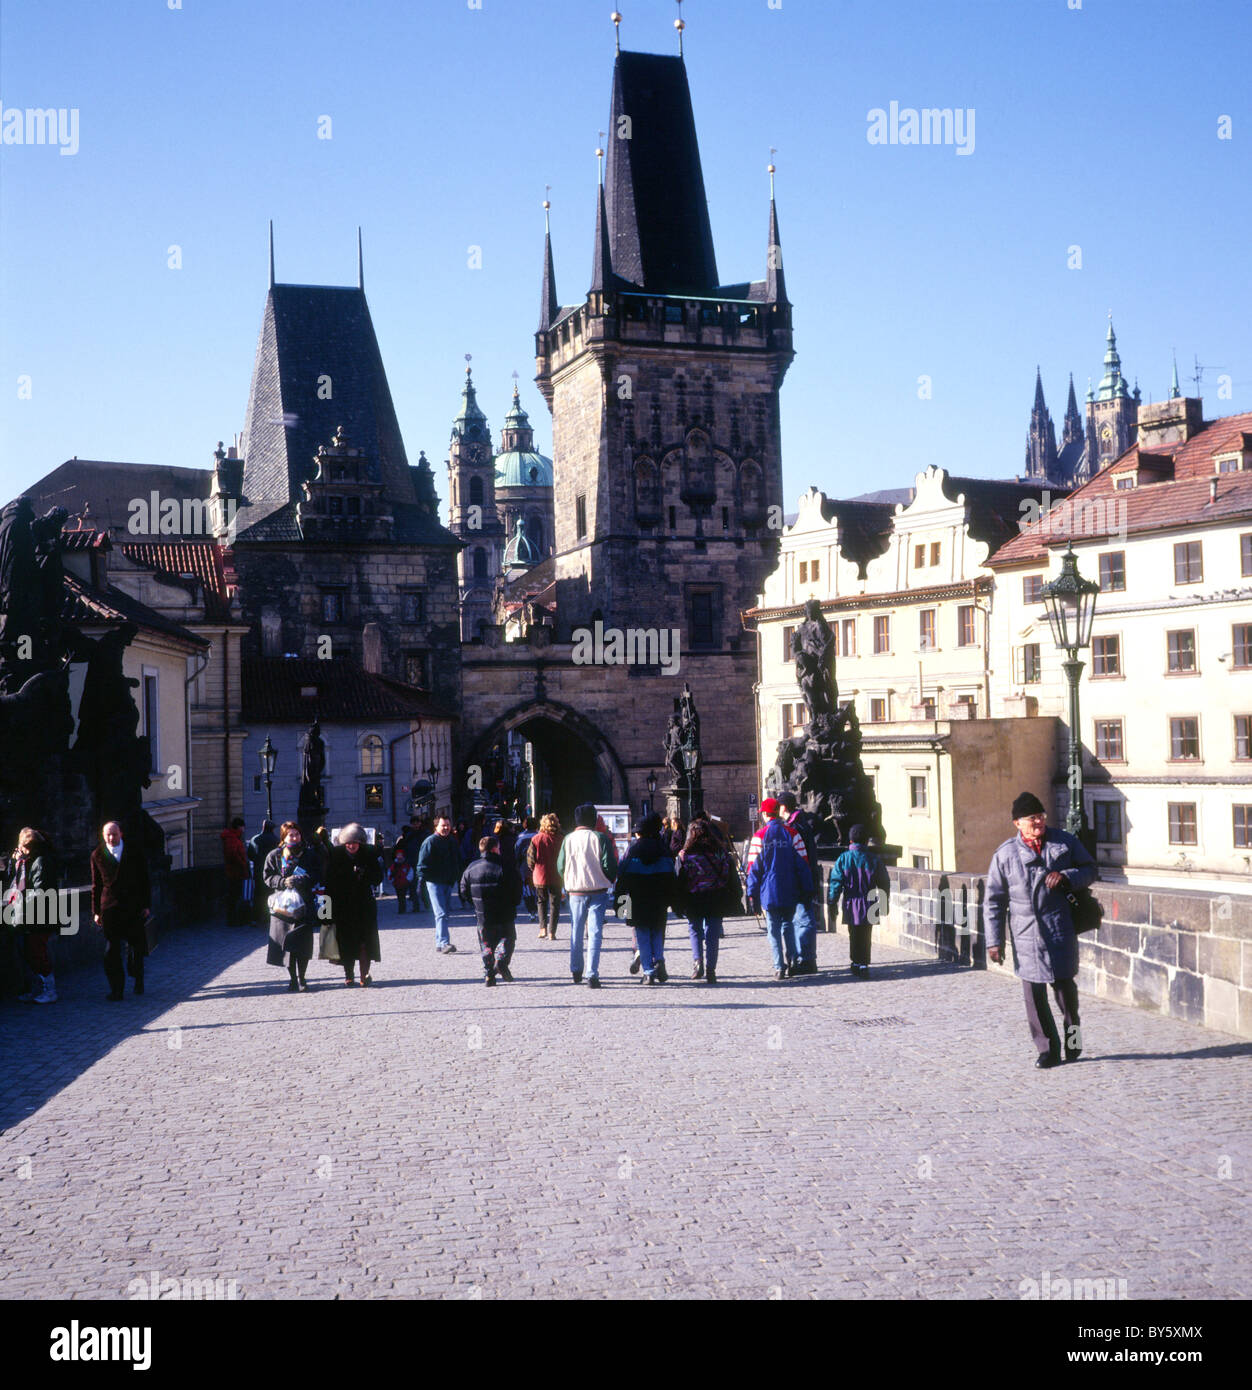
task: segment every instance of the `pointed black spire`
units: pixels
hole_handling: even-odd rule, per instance
[[[358,225],[358,289],[363,292],[364,288],[362,230]]]
[[[273,235],[273,223],[271,218],[269,224],[269,286],[272,290],[275,284],[274,238]]]
[[[1083,440],[1085,433],[1082,417],[1079,412],[1073,380],[1072,373],[1070,374],[1067,404],[1063,425],[1062,446],[1067,446],[1073,442]]]
[[[595,243],[593,267],[593,278],[590,290],[591,294],[605,294],[610,290],[612,277],[612,254],[609,241],[608,224],[604,184],[598,185]]]
[[[1057,452],[1054,426],[1045,403],[1040,371],[1037,366],[1035,395],[1026,449],[1025,476],[1032,480],[1051,481],[1055,479],[1057,467]]]
[[[1046,412],[1046,407],[1041,378],[1041,369],[1037,365],[1036,389],[1035,393],[1034,408],[1034,412]]]
[[[770,179],[770,207],[768,252],[766,284],[768,302],[780,305],[790,305],[786,295],[781,244],[776,206],[774,184],[775,166],[772,162],[768,167]]]
[[[545,199],[543,205],[545,212],[545,248],[539,331],[544,332],[552,325],[559,313],[559,302],[557,298],[550,230],[550,201]]]

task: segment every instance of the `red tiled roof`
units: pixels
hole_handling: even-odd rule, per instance
[[[64,590],[61,614],[61,621],[81,626],[117,625],[128,623],[184,641],[198,648],[205,648],[210,645],[207,641],[163,616],[112,585],[102,589],[93,588],[68,572],[63,578]]]
[[[101,531],[90,528],[81,528],[76,525],[63,527],[61,534],[61,548],[63,552],[72,553],[90,550],[100,550],[107,551],[112,549],[112,541],[107,531]]]
[[[1080,523],[1079,503],[1104,507],[1115,501],[1117,525],[1104,513],[1108,526],[1097,524],[1092,533],[1074,535],[1075,544],[1108,542],[1110,534],[1120,533],[1120,517],[1124,515],[1127,534],[1177,529],[1252,516],[1252,470],[1216,474],[1213,458],[1242,449],[1244,435],[1252,429],[1252,411],[1210,422],[1184,443],[1162,446],[1133,447],[1047,513],[1036,525],[1026,527],[991,556],[988,563],[991,567],[1036,563],[1045,558],[1050,548],[1069,543],[1068,531]],[[1161,467],[1173,453],[1173,477],[1127,489],[1116,489],[1114,479],[1143,467],[1150,472]],[[1217,499],[1210,502],[1210,481],[1217,480]]]
[[[358,664],[345,659],[244,658],[241,669],[243,721],[257,723],[308,723],[315,717],[327,722],[359,723],[379,720],[452,719],[456,716],[435,703],[425,692],[397,680],[368,673]],[[305,689],[315,690],[317,695],[303,695]]]
[[[117,548],[130,561],[176,582],[186,583],[184,576],[191,575],[203,590],[206,620],[215,621],[227,620],[230,616],[229,591],[225,576],[221,547],[214,541],[177,540],[165,542],[139,541],[122,541]]]

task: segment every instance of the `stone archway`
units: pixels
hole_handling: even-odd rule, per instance
[[[590,720],[570,706],[552,700],[530,701],[515,706],[499,717],[473,741],[463,762],[461,786],[466,786],[470,768],[487,766],[492,749],[515,729],[533,745],[536,762],[536,781],[540,789],[538,813],[550,808],[558,814],[564,827],[570,828],[575,806],[585,801],[600,804],[630,804],[625,770],[612,744]]]

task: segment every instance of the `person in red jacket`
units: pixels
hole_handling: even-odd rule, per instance
[[[219,832],[223,850],[227,900],[226,909],[226,922],[229,927],[243,924],[241,914],[243,884],[249,873],[247,850],[243,834],[245,823],[242,818],[237,817],[232,820],[230,827]]]
[[[527,850],[527,865],[531,871],[536,894],[540,925],[539,939],[556,940],[563,884],[558,867],[558,858],[563,840],[559,819],[554,813],[547,813],[542,817],[539,833],[531,840]]]

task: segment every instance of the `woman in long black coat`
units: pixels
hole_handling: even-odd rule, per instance
[[[287,889],[295,889],[300,895],[304,910],[298,922],[271,913],[267,954],[267,964],[288,967],[290,978],[289,991],[307,991],[306,974],[316,935],[316,907],[314,899],[314,887],[320,875],[321,861],[314,846],[305,843],[300,827],[295,822],[284,822],[280,832],[280,845],[266,857],[263,877],[270,894]]]
[[[368,842],[366,833],[359,824],[351,824],[340,833],[338,845],[331,849],[325,876],[325,885],[336,930],[339,954],[345,973],[345,984],[354,986],[353,963],[359,961],[361,986],[369,986],[372,982],[370,963],[381,960],[377,924],[377,904],[372,890],[383,879],[383,866],[379,855]]]

